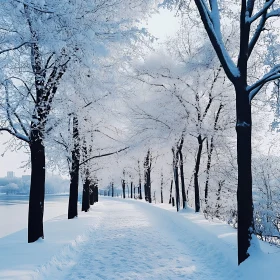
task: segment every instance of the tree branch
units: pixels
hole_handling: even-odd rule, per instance
[[[267,11],[272,5],[275,1],[276,0],[270,0],[266,2],[261,10],[254,15],[248,18],[247,21],[247,22],[251,24],[252,23],[260,17],[267,13]]]
[[[209,38],[213,46],[222,65],[224,70],[230,81],[235,82],[236,78],[240,76],[239,70],[238,69],[230,57],[224,45],[220,32],[219,28],[220,24],[219,13],[217,9],[217,1],[212,0],[213,9],[210,17],[205,6],[205,2],[202,0],[195,0],[196,5],[198,9],[203,23]],[[215,3],[215,10],[214,8]],[[213,19],[214,16],[214,21]]]
[[[118,153],[126,150],[130,147],[126,147],[117,151],[104,154],[94,156],[87,159],[80,163],[79,166],[83,165],[84,164],[93,159],[98,158],[99,158],[115,154],[119,154]]]
[[[31,43],[29,42],[25,42],[15,47],[6,49],[1,51],[0,50],[0,55],[6,52],[7,52],[19,49],[20,48],[25,45]]]
[[[14,132],[10,129],[6,127],[2,128],[0,128],[0,131],[5,131],[9,133],[19,139],[27,143],[31,142],[29,141],[29,137],[27,137],[19,133],[16,133]]]

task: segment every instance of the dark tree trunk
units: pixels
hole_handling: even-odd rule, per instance
[[[177,148],[176,146],[176,151],[174,147],[172,148],[173,158],[173,169],[174,181],[175,187],[176,205],[177,211],[179,211],[180,207],[180,200],[179,183],[178,165],[178,155]]]
[[[181,184],[182,192],[183,208],[184,209],[186,209],[187,203],[186,192],[185,188],[184,175],[184,170],[183,155],[181,149],[179,151],[179,158],[180,172]]]
[[[133,198],[133,182],[131,182],[131,198]]]
[[[83,171],[84,179],[83,185],[82,200],[82,211],[88,212],[87,211],[89,210],[90,206],[90,182],[91,184],[89,177],[89,170],[88,163],[86,163],[86,164]],[[87,159],[88,155],[88,150],[86,141],[84,140],[82,150],[83,158],[86,159]]]
[[[124,200],[125,198],[125,180],[122,180],[122,185],[123,195]]]
[[[45,190],[45,149],[44,147],[42,133],[36,128],[34,122],[31,125],[30,143],[31,159],[31,180],[29,202],[28,225],[28,243],[34,242],[40,238],[44,238],[43,225],[44,204]]]
[[[79,171],[80,149],[79,138],[78,123],[78,119],[75,115],[73,118],[73,141],[74,143],[72,153],[71,167],[70,176],[70,189],[69,194],[68,215],[68,219],[71,219],[78,216],[78,195],[79,175]]]
[[[251,106],[249,100],[248,94],[245,90],[245,86],[241,87],[236,87],[236,99],[237,121],[236,125],[237,139],[237,152],[238,174],[237,202],[238,218],[238,262],[239,264],[249,257],[248,249],[251,241],[252,235],[254,229],[253,214],[252,184],[251,159],[251,129],[252,125],[251,116]]]
[[[163,203],[163,175],[161,172],[161,203]]]
[[[219,218],[219,213],[221,205],[220,203],[221,199],[221,192],[222,186],[223,186],[225,181],[223,180],[218,182],[218,187],[219,185],[218,190],[216,195],[217,197],[216,201],[216,205],[215,209],[216,208],[215,212],[215,216]]]
[[[172,202],[172,190],[173,184],[173,180],[171,180],[170,194],[169,204],[173,203]]]
[[[87,176],[83,185],[82,203],[82,211],[88,212],[87,211],[89,210],[90,206],[90,181]]]
[[[148,198],[147,191],[147,185],[145,181],[145,177],[144,180],[144,189],[145,201],[149,200],[146,198]]]
[[[142,199],[142,193],[141,178],[141,171],[140,166],[140,162],[138,159],[138,166],[139,180],[139,184],[138,191],[139,199]]]
[[[172,198],[172,205],[174,208],[175,204],[175,200],[173,196]]]
[[[210,146],[209,148],[207,143],[208,150],[207,157],[206,178],[205,185],[205,192],[204,194],[205,202],[206,207],[208,203],[208,194],[209,184],[210,172],[211,164],[212,154],[214,146],[214,141],[213,143],[214,139],[212,135],[210,142]]]
[[[151,193],[151,166],[152,164],[151,153],[149,149],[148,151],[144,161],[144,182],[145,196],[145,200],[149,202],[150,203],[152,202]]]
[[[68,219],[71,219],[78,216],[78,196],[79,168],[72,160],[72,169],[70,173],[70,190],[69,195],[68,214]]]
[[[94,202],[98,202],[98,198],[99,192],[98,193],[98,188],[97,184],[94,188]]]
[[[195,199],[195,212],[199,212],[200,210],[200,203],[199,188],[198,177],[200,165],[201,155],[202,154],[203,142],[204,141],[201,136],[200,134],[197,138],[199,146],[198,149],[196,160],[194,176],[194,181]]]
[[[114,185],[113,181],[111,185],[112,193],[112,197],[114,197]]]
[[[95,190],[94,189],[95,187],[93,183],[91,181],[90,183],[90,187],[89,185],[90,191],[89,189],[90,195],[90,205],[94,205],[94,192]]]
[[[142,199],[142,193],[141,180],[139,182],[139,190],[138,188],[139,194],[139,199]]]
[[[180,199],[179,184],[178,168],[177,164],[175,167],[174,165],[174,176],[175,190],[176,200],[176,204],[177,212],[179,211],[180,207]]]
[[[210,142],[210,148],[207,144],[208,157],[207,162],[206,174],[205,191],[205,204],[207,208],[208,201],[208,197],[209,181],[211,165],[213,149],[214,149],[214,136],[212,135]],[[214,133],[218,130],[217,125],[218,124],[219,116],[223,107],[223,105],[221,102],[220,105],[216,114],[214,122]]]
[[[147,183],[147,188],[148,202],[150,203],[152,202],[151,193],[151,176],[150,178],[151,173],[151,169],[149,167],[148,169],[147,176],[148,174]]]

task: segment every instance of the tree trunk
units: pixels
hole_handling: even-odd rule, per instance
[[[90,206],[90,194],[89,190],[90,186],[90,182],[87,176],[83,185],[82,203],[82,211],[88,212],[87,211],[89,210]]]
[[[183,208],[184,209],[186,209],[187,203],[186,193],[185,189],[184,174],[184,170],[183,155],[181,149],[179,151],[179,157],[180,173],[181,184],[182,192]]]
[[[95,189],[94,191],[95,186],[91,181],[89,186],[90,198],[90,205],[94,205],[94,193]]]
[[[98,202],[98,196],[99,194],[98,189],[98,185],[96,185],[94,189],[94,202]]]
[[[174,167],[174,176],[175,190],[176,200],[176,204],[177,212],[179,211],[180,207],[180,201],[179,186],[179,180],[178,171],[178,167],[176,164]]]
[[[79,174],[79,170],[80,150],[78,124],[78,119],[75,115],[73,118],[73,138],[74,146],[72,152],[71,168],[70,175],[70,188],[69,195],[68,214],[68,219],[71,219],[78,216],[78,196]]]
[[[245,90],[245,87],[236,87],[236,102],[237,120],[236,124],[237,140],[237,152],[238,174],[237,202],[238,216],[238,264],[239,264],[249,257],[248,248],[250,247],[250,243],[254,227],[253,216],[252,182],[251,161],[251,127],[252,123],[251,118],[251,106],[249,100],[248,94]]]
[[[212,135],[210,142],[210,147],[208,147],[207,160],[206,174],[205,189],[205,204],[207,207],[208,201],[208,196],[209,180],[210,174],[211,162],[212,156],[214,145],[214,138]]]
[[[175,187],[176,205],[177,211],[179,211],[180,205],[180,199],[179,186],[179,182],[178,165],[178,148],[176,145],[176,151],[174,147],[172,147],[173,159],[173,169],[174,181]]]
[[[125,198],[125,180],[122,180],[122,185],[123,195],[124,200]]]
[[[44,204],[45,190],[45,149],[44,147],[42,133],[36,128],[34,122],[31,125],[30,143],[31,159],[31,180],[29,202],[28,225],[28,243],[34,242],[40,238],[44,238],[43,225]]]
[[[77,166],[75,160],[73,162],[73,156],[72,158],[72,169],[70,173],[70,189],[69,194],[68,213],[68,219],[71,219],[78,216],[78,194],[79,170],[79,166]]]
[[[208,196],[209,182],[211,165],[212,157],[214,146],[214,135],[212,135],[211,138],[210,142],[210,146],[209,148],[207,143],[207,147],[208,154],[207,165],[206,174],[205,191],[205,204],[207,208],[208,200]],[[223,105],[224,104],[220,103],[218,110],[215,117],[214,124],[214,133],[218,130],[217,123],[218,125],[219,116],[223,107]]]
[[[149,202],[150,203],[152,202],[151,193],[151,166],[152,162],[151,153],[149,149],[147,153],[147,154],[144,160],[144,182],[145,196],[145,200]]]
[[[139,190],[138,188],[139,194],[139,199],[142,199],[142,192],[141,181],[140,179],[139,186]]]
[[[151,192],[151,170],[152,169],[148,168],[147,173],[147,188],[148,202],[151,203],[152,203]]]
[[[114,197],[114,185],[113,181],[111,186],[112,192],[112,197]]]
[[[219,181],[218,184],[218,190],[216,194],[217,198],[216,200],[216,204],[215,208],[216,208],[215,212],[215,216],[218,218],[220,217],[219,213],[221,205],[220,203],[221,199],[221,191],[224,184],[225,180],[221,180],[223,181]]]
[[[133,198],[133,182],[131,182],[131,193],[130,191],[131,195],[131,198]]]
[[[198,149],[196,160],[194,176],[194,181],[195,199],[195,212],[199,212],[200,210],[200,203],[199,188],[198,177],[200,165],[201,155],[202,154],[203,142],[201,135],[200,134],[197,138],[199,146]]]
[[[170,194],[169,204],[173,203],[172,202],[172,190],[173,184],[173,180],[171,180]]]

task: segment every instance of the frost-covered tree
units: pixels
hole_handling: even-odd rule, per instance
[[[43,229],[44,195],[45,181],[45,146],[44,142],[46,126],[59,85],[67,71],[73,63],[77,65],[83,63],[90,66],[93,62],[93,57],[98,54],[106,55],[110,44],[135,41],[145,34],[145,30],[140,30],[135,26],[136,20],[152,10],[154,4],[150,1],[90,1],[45,1],[38,3],[30,1],[18,1],[10,0],[1,4],[1,30],[5,30],[8,22],[10,31],[3,34],[3,41],[7,42],[8,48],[21,50],[20,56],[12,55],[11,60],[20,64],[16,68],[17,77],[25,87],[25,95],[31,99],[31,104],[28,100],[29,120],[21,119],[17,111],[19,107],[7,101],[6,111],[7,118],[1,125],[1,129],[28,143],[31,155],[31,179],[29,211],[28,242],[34,242],[40,237],[44,238]],[[7,79],[12,84],[13,69],[5,68]],[[19,38],[23,38],[21,43],[14,38],[19,34]]]
[[[238,214],[238,264],[242,263],[249,255],[248,250],[251,244],[252,235],[254,230],[253,213],[252,184],[251,157],[251,134],[252,128],[251,107],[251,103],[253,99],[262,88],[269,82],[279,78],[280,74],[280,65],[278,64],[269,69],[265,68],[266,72],[261,78],[253,78],[249,74],[250,59],[258,42],[264,34],[268,25],[269,20],[280,16],[280,11],[278,1],[273,0],[259,1],[247,1],[243,0],[238,4],[235,0],[231,3],[215,0],[194,0],[195,4],[197,8],[206,31],[213,47],[228,78],[232,83],[235,89],[236,95],[236,122],[237,144],[238,180],[237,196]],[[227,49],[225,43],[223,25],[233,21],[237,21],[239,25],[239,49],[236,50],[238,54],[230,53]],[[182,0],[180,3],[181,9],[188,1]]]
[[[150,57],[141,65],[137,65],[135,78],[139,81],[147,85],[147,92],[153,92],[147,97],[149,93],[145,93],[146,101],[144,105],[136,104],[134,111],[134,117],[139,119],[144,120],[143,125],[146,129],[146,133],[151,126],[152,137],[157,137],[173,139],[173,157],[174,183],[176,192],[178,195],[179,175],[178,170],[180,165],[180,170],[181,188],[184,208],[186,207],[187,195],[187,191],[185,187],[184,160],[183,153],[191,150],[190,146],[195,147],[191,152],[195,159],[194,166],[190,180],[194,190],[195,208],[196,212],[200,211],[201,203],[201,198],[200,191],[202,183],[199,178],[204,171],[201,167],[204,163],[202,160],[205,147],[209,147],[208,151],[207,168],[206,172],[208,177],[205,182],[204,195],[205,201],[207,202],[211,164],[214,145],[214,139],[217,135],[217,131],[224,131],[225,130],[219,122],[224,101],[229,99],[225,91],[230,89],[229,85],[225,80],[225,76],[220,65],[211,52],[208,45],[204,40],[198,41],[194,38],[190,42],[189,32],[179,32],[176,37],[171,39],[167,46],[167,51],[161,51]],[[204,144],[209,141],[209,145]]]

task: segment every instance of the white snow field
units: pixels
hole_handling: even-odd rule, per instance
[[[60,204],[65,213],[61,215],[61,210],[57,212],[59,216],[45,222],[45,239],[31,244],[27,244],[27,232],[26,228],[0,238],[0,279],[33,279],[66,280],[89,279],[95,280],[104,279],[162,279],[191,279],[196,280],[245,279],[262,280],[279,279],[279,273],[280,249],[261,242],[259,249],[255,248],[250,258],[240,266],[237,266],[236,237],[236,231],[229,226],[220,222],[207,222],[201,214],[196,214],[190,209],[176,213],[174,208],[164,204],[151,205],[145,202],[125,199],[101,197],[99,202],[93,206],[88,213],[79,213],[79,217],[73,220],[67,220],[65,204]]]

